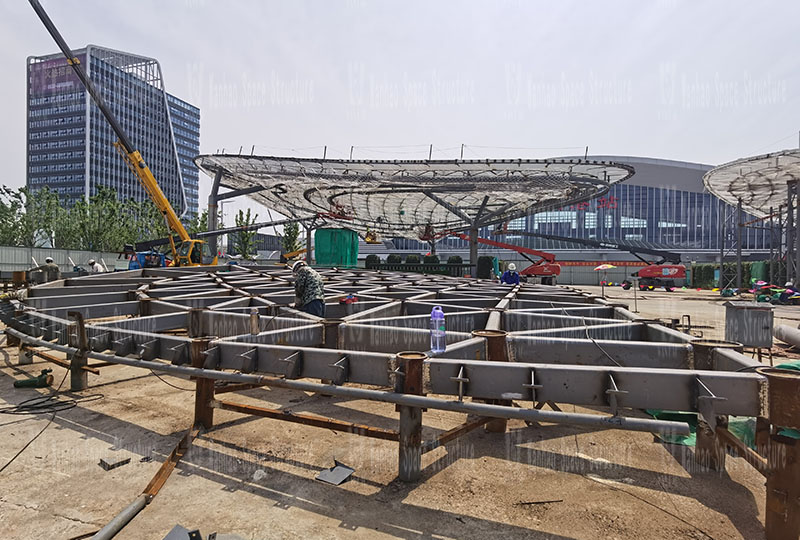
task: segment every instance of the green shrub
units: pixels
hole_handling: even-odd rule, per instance
[[[402,262],[402,259],[400,255],[395,254],[391,254],[387,256],[386,261],[387,264],[398,264]]]
[[[371,254],[366,257],[365,266],[367,269],[372,268],[377,265],[380,264],[380,259],[379,255]]]
[[[449,264],[463,264],[463,260],[461,256],[456,255],[452,255],[448,257],[447,262]]]
[[[436,264],[440,263],[440,258],[436,255],[425,255],[423,259],[424,263],[429,264]]]
[[[491,279],[494,266],[494,257],[490,256],[482,256],[478,257],[476,274],[478,279]]]
[[[420,263],[420,259],[419,255],[413,254],[409,254],[406,258],[405,263],[408,264],[418,264]]]

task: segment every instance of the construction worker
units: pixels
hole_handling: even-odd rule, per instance
[[[501,279],[501,283],[512,285],[518,285],[520,282],[520,276],[516,271],[516,267],[515,263],[510,263],[508,266],[506,271],[502,274]]]
[[[104,270],[102,266],[93,259],[89,259],[88,262],[88,269],[89,273],[100,273],[104,272]]]
[[[47,282],[53,281],[61,279],[60,269],[58,265],[56,265],[51,257],[46,257],[45,264],[39,266],[34,268],[30,269],[31,272],[42,271],[44,276],[44,281]]]
[[[325,313],[324,292],[324,288],[322,276],[303,261],[296,261],[292,267],[292,272],[295,277],[295,308],[307,313],[320,317],[324,317]]]

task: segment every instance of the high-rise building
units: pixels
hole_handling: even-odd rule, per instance
[[[147,195],[114,146],[117,137],[62,54],[27,59],[28,86],[27,117],[27,186],[34,191],[46,186],[58,193],[67,204],[92,196],[103,186],[113,188],[121,199],[145,200]],[[159,63],[155,59],[90,45],[74,52],[135,148],[139,150],[151,169],[161,188],[179,215],[189,219],[197,213],[199,172],[192,160],[199,152],[199,131],[200,113],[198,108],[166,92]]]

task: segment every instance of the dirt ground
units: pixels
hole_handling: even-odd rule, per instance
[[[216,410],[215,429],[200,436],[156,498],[116,538],[161,540],[176,523],[203,532],[235,533],[246,539],[325,538],[482,539],[486,538],[611,539],[676,538],[763,539],[764,478],[742,460],[728,456],[725,473],[701,470],[694,462],[693,449],[657,443],[651,434],[550,425],[527,426],[521,421],[510,421],[507,434],[494,434],[480,429],[423,456],[423,480],[409,485],[397,481],[397,443]],[[135,368],[113,365],[90,377],[90,390],[77,394],[61,391],[62,397],[77,399],[77,407],[58,413],[44,432],[0,475],[0,529],[5,539],[70,538],[99,529],[142,491],[167,455],[190,426],[193,410],[192,381],[169,376],[159,378]],[[398,416],[392,405],[332,398],[277,389],[256,389],[225,396],[227,400],[313,413],[395,430]],[[638,310],[646,317],[690,314],[708,338],[723,338],[724,309],[716,294],[682,290],[674,293],[638,293]],[[13,389],[13,380],[53,367],[56,387],[66,371],[38,360],[33,365],[17,366],[17,348],[0,348],[0,408],[53,390]],[[48,423],[51,415],[13,416],[0,414],[0,468]],[[464,415],[431,410],[424,414],[425,440],[464,421]],[[314,480],[319,471],[332,466],[335,459],[356,469],[350,480],[337,487]],[[130,455],[128,464],[107,472],[98,465],[100,458],[117,454]],[[800,308],[779,308],[778,321],[796,326]],[[633,292],[615,288],[606,295],[633,305]]]

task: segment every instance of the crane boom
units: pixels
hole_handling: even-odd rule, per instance
[[[527,236],[572,243],[592,247],[610,249],[629,252],[635,256],[639,253],[661,257],[665,261],[676,263],[681,262],[681,255],[678,253],[657,249],[638,246],[610,240],[598,240],[568,237],[543,233],[516,230],[512,231],[501,230],[494,233],[500,235],[511,234],[519,236]]]
[[[203,241],[190,239],[191,238],[160,187],[152,172],[139,151],[134,148],[130,140],[96,88],[78,59],[68,45],[38,0],[28,0],[41,21],[64,55],[90,96],[110,125],[118,139],[115,146],[152,201],[164,218],[169,229],[179,237],[182,243],[180,252],[176,248],[170,234],[170,241],[174,258],[180,264],[190,265],[198,264],[199,257],[191,257],[193,249],[202,250]],[[212,264],[217,263],[214,255]]]

